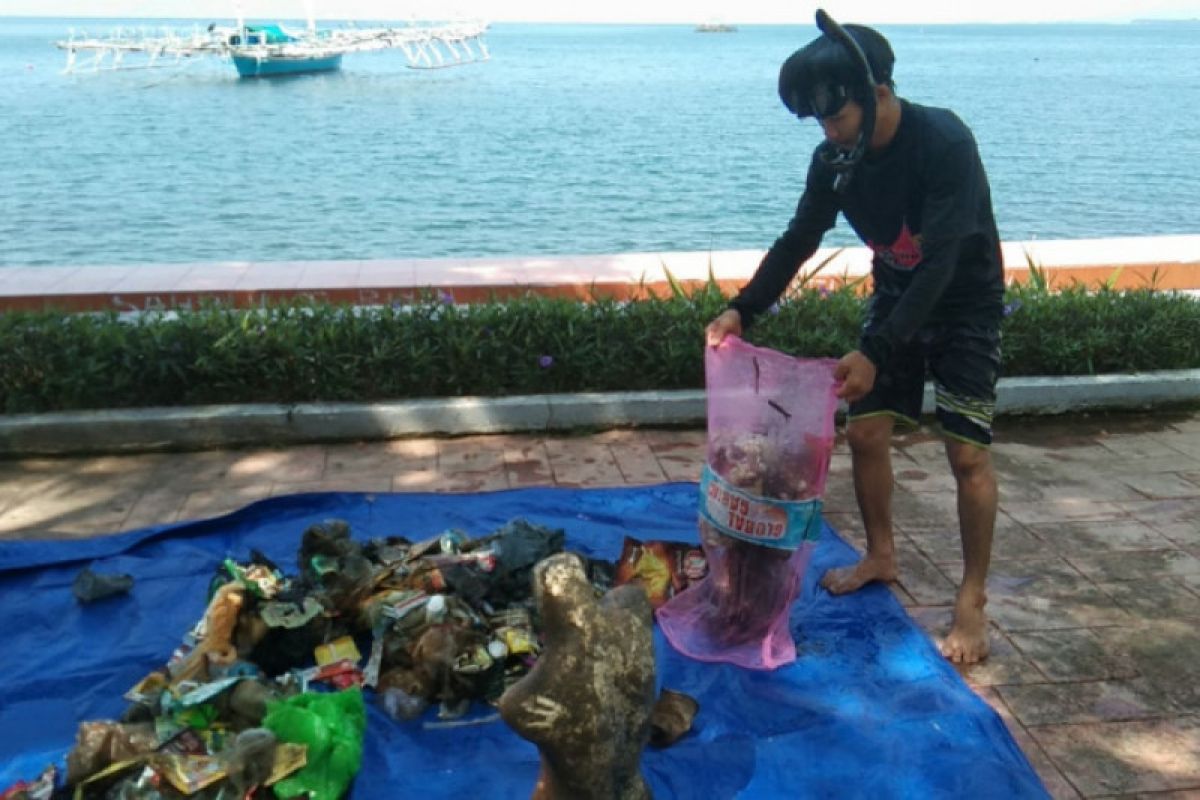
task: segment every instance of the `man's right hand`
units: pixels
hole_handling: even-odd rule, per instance
[[[741,336],[743,331],[741,316],[737,310],[732,308],[725,311],[708,325],[706,329],[706,342],[709,347],[718,347],[727,335]]]

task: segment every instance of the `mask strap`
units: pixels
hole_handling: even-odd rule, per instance
[[[870,64],[858,42],[852,37],[822,9],[816,11],[816,24],[823,34],[845,47],[859,66],[866,89],[862,103],[863,114],[859,137],[853,149],[846,151],[828,141],[822,148],[819,155],[837,174],[834,184],[835,191],[842,192],[846,190],[854,167],[860,162],[873,135],[876,120],[875,81]]]

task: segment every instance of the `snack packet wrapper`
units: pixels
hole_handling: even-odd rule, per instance
[[[703,551],[693,543],[669,541],[642,541],[626,535],[614,575],[614,585],[633,583],[639,585],[644,589],[653,608],[657,609],[670,599],[707,575],[707,565]]]

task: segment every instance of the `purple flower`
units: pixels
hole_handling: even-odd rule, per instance
[[[441,291],[439,294],[439,301],[446,305],[451,305],[455,303],[453,295],[449,292],[445,291]]]
[[[554,358],[550,355],[543,355],[539,357],[538,362],[539,366],[544,369],[548,368],[552,366],[554,362]]]
[[[831,294],[831,290],[826,286],[823,285],[818,288],[818,293],[821,298],[824,299],[828,298]]]
[[[780,313],[780,307],[779,303],[775,303],[768,308],[768,312],[772,315],[776,315]]]
[[[1005,304],[1003,308],[1003,316],[1007,317],[1022,307],[1022,301],[1019,299],[1015,299],[1010,303]]]

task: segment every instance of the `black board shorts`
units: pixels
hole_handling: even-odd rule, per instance
[[[936,403],[936,417],[943,432],[947,437],[985,447],[992,443],[992,426],[996,403],[996,386],[1000,369],[1001,340],[999,323],[959,322],[932,324],[922,328],[910,342],[897,348],[877,375],[871,392],[849,406],[849,420],[886,414],[915,426],[920,416],[926,375],[931,375],[934,384]],[[869,319],[865,327],[869,331],[873,321]]]

